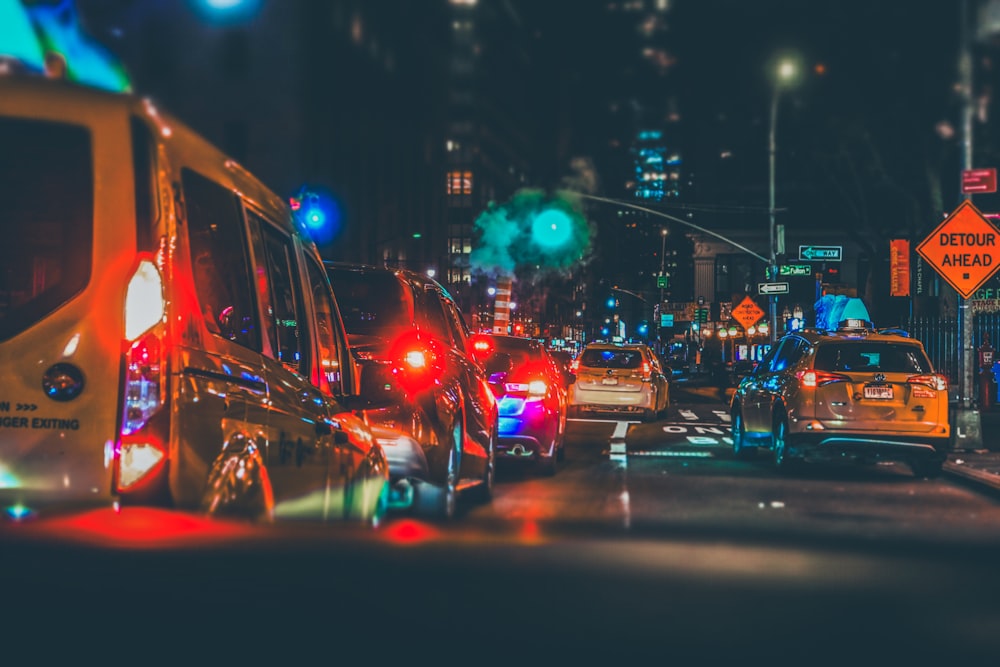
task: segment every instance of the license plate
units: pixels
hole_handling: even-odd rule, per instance
[[[893,386],[875,385],[869,385],[864,387],[864,398],[869,399],[893,399]]]
[[[614,377],[606,377],[602,379],[602,384],[607,385],[617,385],[618,383],[618,379]]]

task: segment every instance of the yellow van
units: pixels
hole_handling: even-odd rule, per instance
[[[350,518],[377,524],[386,509],[388,470],[384,456],[365,423],[350,411],[357,406],[356,377],[336,302],[319,255],[285,202],[232,160],[150,101],[38,78],[0,77],[0,358],[0,509],[16,519],[53,505],[149,504],[252,518]]]

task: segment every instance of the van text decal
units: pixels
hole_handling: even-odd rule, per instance
[[[78,419],[63,419],[34,417],[4,416],[0,418],[0,428],[24,428],[48,430],[79,430],[80,426]]]

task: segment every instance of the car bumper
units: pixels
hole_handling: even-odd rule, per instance
[[[559,415],[548,408],[543,401],[529,401],[504,397],[500,403],[500,415],[498,421],[497,455],[501,458],[514,459],[534,459],[541,455],[548,455],[558,433]]]
[[[904,436],[888,436],[881,434],[836,433],[810,434],[791,436],[786,443],[791,456],[807,461],[824,462],[843,460],[868,460],[944,462],[951,444],[949,438],[916,438],[910,435]]]
[[[572,385],[568,404],[587,411],[640,412],[644,410],[654,409],[655,395],[651,386],[645,385],[638,391],[614,391],[590,389],[579,387]]]

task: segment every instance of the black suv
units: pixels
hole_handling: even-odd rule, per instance
[[[469,490],[485,501],[492,498],[498,419],[497,402],[487,382],[487,374],[471,355],[469,330],[455,301],[439,283],[415,271],[326,261],[327,271],[338,301],[351,348],[358,363],[361,384],[369,392],[382,392],[393,397],[392,406],[363,412],[388,461],[392,486],[390,510],[414,509],[417,514],[453,518],[460,493]]]

